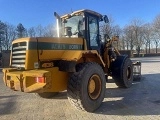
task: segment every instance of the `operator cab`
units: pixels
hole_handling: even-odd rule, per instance
[[[85,9],[86,10],[81,10],[73,12],[74,13],[69,14],[59,17],[58,15],[58,18],[55,12],[55,16],[57,17],[57,25],[59,37],[69,37],[73,38],[74,37],[78,38],[80,37],[86,39],[87,44],[87,48],[90,50],[98,50],[102,47],[100,46],[101,38],[99,28],[99,22],[101,21],[105,21],[103,22],[108,23],[108,17],[106,15],[104,16],[94,11],[89,10]]]

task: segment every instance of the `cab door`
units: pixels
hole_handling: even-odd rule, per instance
[[[99,52],[100,48],[100,42],[99,27],[99,22],[98,17],[90,15],[88,17],[88,25],[89,39],[89,48],[92,50],[98,50]]]

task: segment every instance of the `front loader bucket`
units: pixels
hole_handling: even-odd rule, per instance
[[[140,61],[136,61],[132,63],[133,65],[133,80],[136,81],[140,80],[141,78],[141,62]]]

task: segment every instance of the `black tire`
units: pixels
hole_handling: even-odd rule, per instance
[[[43,93],[36,93],[35,92],[36,96],[43,98],[51,98],[57,95],[59,93],[57,92],[45,92]]]
[[[105,77],[104,73],[102,69],[98,64],[94,63],[85,63],[78,66],[81,67],[76,69],[80,70],[72,74],[68,83],[67,93],[68,97],[68,99],[73,106],[78,109],[81,110],[89,112],[92,112],[96,110],[101,104],[103,100],[105,95],[106,83]]]
[[[119,87],[127,88],[131,87],[133,80],[133,68],[132,61],[126,56],[118,56],[118,57],[111,65],[112,77],[115,81],[116,85]]]

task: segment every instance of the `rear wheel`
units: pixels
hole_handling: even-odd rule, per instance
[[[59,93],[57,92],[45,92],[43,93],[36,93],[35,92],[36,96],[43,98],[51,98],[57,95]]]
[[[81,65],[83,64],[80,65],[81,68],[79,69],[80,71],[73,73],[71,77],[70,78],[68,85],[67,93],[68,95],[68,99],[72,105],[78,109],[83,110],[90,112],[92,112],[98,108],[101,104],[104,98],[105,94],[105,84],[106,82],[104,73],[102,69],[98,64],[94,63],[84,63],[86,64]]]
[[[112,68],[112,77],[115,81],[116,85],[119,87],[123,87],[127,88],[131,87],[133,80],[133,69],[132,62],[128,57],[124,56],[118,56],[118,59],[117,57],[116,61],[113,62],[111,68],[112,66],[111,70]]]

